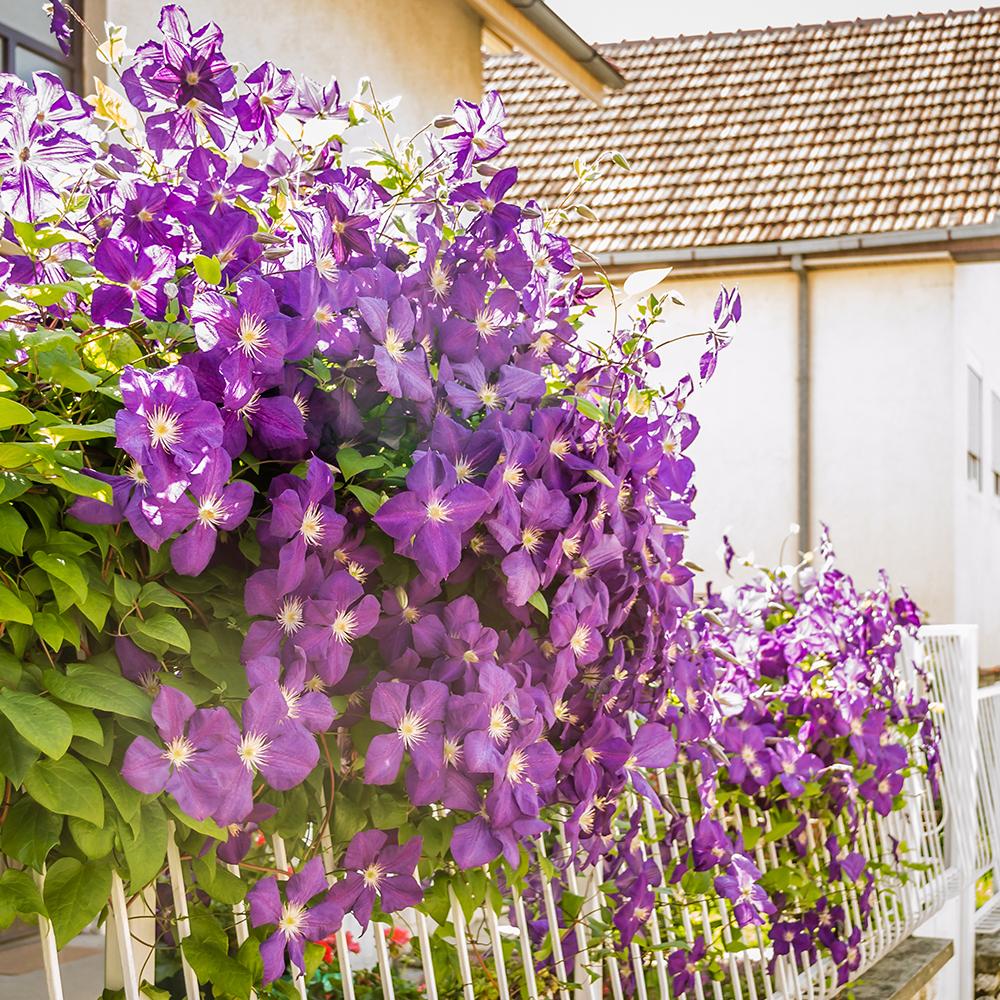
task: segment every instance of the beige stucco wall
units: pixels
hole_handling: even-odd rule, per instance
[[[956,613],[953,569],[956,557],[952,531],[954,520],[955,425],[964,413],[949,375],[953,354],[952,301],[954,267],[950,262],[819,270],[811,273],[813,344],[813,507],[815,518],[829,522],[844,566],[865,583],[873,583],[879,568],[886,568],[895,584],[906,584],[937,623],[954,622]]]
[[[481,93],[481,20],[463,0],[185,0],[184,5],[195,27],[211,19],[220,25],[226,35],[226,55],[252,69],[265,59],[323,81],[336,74],[346,95],[352,95],[361,76],[371,77],[380,100],[403,94],[404,98],[396,113],[401,133],[410,134],[436,115],[450,111],[455,98],[478,99]],[[127,26],[130,46],[154,36],[160,4],[157,0],[84,0],[87,20],[102,38],[104,20]]]

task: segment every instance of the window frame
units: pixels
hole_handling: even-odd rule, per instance
[[[70,74],[70,89],[78,93],[82,91],[83,79],[82,50],[79,26],[74,24],[70,55],[65,57],[53,37],[49,36],[49,42],[24,33],[6,24],[0,10],[0,72],[15,74],[16,49],[20,47],[49,60],[68,65]],[[63,0],[64,4],[79,13],[81,8],[81,0]]]
[[[967,414],[966,437],[966,482],[975,486],[976,492],[983,493],[984,437],[984,417],[985,387],[982,373],[975,365],[966,364],[966,390]],[[977,391],[977,405],[974,416],[973,397],[973,383]],[[978,452],[972,448],[974,444],[978,446]],[[975,428],[972,426],[975,419]]]

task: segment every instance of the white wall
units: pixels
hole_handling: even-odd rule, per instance
[[[964,425],[964,382],[961,396],[949,375],[955,365],[952,290],[956,267],[947,261],[810,270],[813,353],[813,539],[820,519],[829,523],[842,566],[863,585],[874,584],[878,570],[885,567],[895,585],[906,585],[936,621],[973,620],[989,633],[988,600],[1000,609],[1000,564],[990,593],[975,608],[956,603],[955,483],[964,472],[964,444],[955,444],[957,419]],[[733,345],[721,356],[717,376],[690,402],[704,429],[691,451],[697,466],[698,495],[688,552],[717,581],[722,572],[715,552],[727,526],[738,552],[752,551],[760,563],[775,564],[790,523],[797,519],[796,416],[797,277],[788,272],[668,279],[664,286],[680,291],[688,305],[672,314],[665,336],[702,328],[721,284],[740,285],[744,315]],[[701,342],[694,340],[668,350],[662,371],[665,384],[695,365]],[[1000,503],[988,498],[994,526],[1000,533]],[[785,544],[784,559],[792,558],[795,541]],[[977,293],[987,295],[985,272]],[[1000,395],[1000,358],[994,385]]]
[[[1000,664],[1000,499],[994,491],[993,471],[1000,459],[1000,443],[992,440],[991,393],[1000,394],[1000,315],[996,309],[1000,294],[1000,262],[956,264],[953,322],[955,348],[953,356],[953,391],[961,402],[952,445],[955,517],[954,528],[954,585],[957,620],[979,623],[981,663],[988,665]],[[982,491],[967,480],[965,460],[967,448],[967,366],[972,366],[983,376],[983,423]]]
[[[958,406],[949,374],[953,349],[952,320],[952,283],[954,266],[947,262],[817,270],[810,273],[813,347],[813,510],[815,519],[829,522],[841,564],[862,584],[874,584],[879,568],[885,568],[896,585],[905,584],[936,623],[954,621],[952,508],[954,465],[953,428]]]
[[[380,100],[405,95],[396,115],[402,133],[410,134],[438,114],[449,112],[458,97],[476,100],[481,96],[481,19],[461,0],[224,0],[186,0],[183,4],[196,28],[209,20],[217,22],[226,36],[226,56],[253,69],[264,59],[323,81],[336,74],[346,97],[352,96],[360,77],[371,76]],[[101,38],[106,19],[128,27],[128,42],[132,47],[154,36],[161,0],[85,0],[85,17]]]

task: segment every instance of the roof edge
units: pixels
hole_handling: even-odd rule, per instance
[[[798,256],[826,253],[850,253],[936,243],[948,243],[1000,236],[1000,219],[985,224],[839,237],[824,237],[742,244],[728,244],[683,248],[667,248],[631,251],[615,251],[593,256],[604,267],[641,266],[668,264],[723,262],[745,260],[789,259]]]
[[[565,80],[586,97],[598,104],[603,103],[605,89],[620,90],[625,86],[625,79],[612,63],[593,46],[588,43],[542,0],[465,0],[480,15],[488,28],[509,44],[519,49],[546,69]]]

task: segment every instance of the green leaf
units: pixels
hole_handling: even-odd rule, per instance
[[[124,781],[118,770],[99,764],[90,764],[91,770],[104,788],[121,817],[132,827],[134,833],[140,829],[141,817],[142,795]]]
[[[71,756],[65,756],[57,760],[38,760],[28,771],[24,779],[24,788],[39,804],[56,813],[76,816],[102,827],[104,820],[104,800],[101,789],[93,775],[80,761]]]
[[[60,839],[63,822],[62,816],[52,812],[27,797],[23,797],[12,806],[0,831],[0,849],[4,854],[17,860],[35,870],[41,870],[51,849]]]
[[[22,870],[16,870],[11,868],[0,873],[0,896],[8,900],[18,914],[25,917],[35,914],[46,914],[45,905],[41,895],[30,873]]]
[[[61,619],[55,614],[48,612],[37,612],[34,617],[34,629],[42,639],[54,650],[59,650],[65,638],[65,633]],[[49,607],[54,607],[50,603]]]
[[[64,554],[41,551],[32,552],[32,561],[47,573],[68,585],[81,600],[86,599],[88,587],[86,578],[78,563]]]
[[[168,821],[160,804],[154,801],[142,804],[138,832],[125,827],[121,831],[122,844],[129,871],[130,891],[135,892],[152,882],[165,863],[168,833]]]
[[[216,901],[228,905],[232,905],[242,900],[246,897],[248,886],[244,880],[220,866],[217,870],[210,886],[206,886],[206,892]]]
[[[0,548],[19,556],[23,554],[23,539],[27,529],[27,524],[15,508],[8,504],[0,505]]]
[[[95,589],[91,588],[88,592],[86,599],[76,603],[80,610],[87,619],[98,631],[103,630],[108,613],[111,607],[111,598]]]
[[[116,574],[113,579],[113,584],[115,600],[126,607],[131,607],[137,602],[139,594],[141,590],[141,585],[136,581],[128,579]]]
[[[69,665],[66,675],[54,669],[46,669],[42,675],[42,684],[60,700],[89,708],[102,710],[135,719],[146,720],[150,717],[150,698],[146,693],[123,677],[91,664]]]
[[[350,485],[346,488],[359,501],[366,512],[373,515],[379,510],[383,503],[383,499],[381,495],[370,490],[359,486]]]
[[[18,688],[23,672],[20,660],[8,651],[0,649],[0,688]]]
[[[172,798],[165,798],[163,803],[176,819],[187,828],[220,841],[226,841],[229,835],[227,830],[220,827],[210,819],[197,820],[183,812]]]
[[[73,839],[84,855],[89,859],[96,860],[107,857],[114,848],[114,829],[108,826],[98,827],[84,820],[74,817],[68,817],[68,826]]]
[[[180,621],[176,617],[163,612],[159,612],[141,621],[129,619],[130,624],[129,631],[186,652],[190,652],[190,641],[187,633]]]
[[[104,732],[99,720],[91,710],[85,707],[71,704],[62,704],[58,706],[69,717],[72,727],[74,738],[79,738],[94,743],[101,743],[104,739]]]
[[[6,503],[24,494],[31,487],[31,482],[23,476],[3,469],[0,473],[0,503]]]
[[[59,444],[64,441],[87,441],[102,438],[116,437],[115,422],[110,418],[93,424],[78,425],[74,424],[58,424],[46,426],[37,432],[37,436],[49,440],[54,444]]]
[[[8,428],[12,426],[28,424],[34,421],[35,415],[32,410],[4,396],[0,396],[0,429]]]
[[[549,610],[546,598],[541,591],[536,591],[528,600],[528,604],[535,608],[547,618],[549,615]]]
[[[215,285],[220,284],[222,275],[221,264],[217,256],[209,257],[199,254],[194,256],[193,261],[196,272],[200,278],[208,284]]]
[[[62,948],[79,933],[99,914],[106,904],[111,888],[111,870],[107,865],[92,861],[82,863],[72,857],[58,859],[47,871],[43,885],[43,897],[55,934],[57,947]]]
[[[152,605],[167,608],[186,610],[187,606],[183,600],[156,582],[151,582],[142,586],[138,599],[138,607],[145,608]]]
[[[337,463],[346,480],[363,472],[381,468],[387,464],[386,458],[381,455],[362,456],[358,451],[352,448],[344,448],[337,451]]]
[[[252,984],[250,971],[228,954],[229,942],[228,935],[208,913],[193,913],[191,917],[191,935],[183,940],[182,948],[185,956],[200,980],[211,982],[216,988],[215,993],[223,992],[242,998],[248,997]]]
[[[0,713],[3,713],[22,737],[49,757],[55,759],[62,757],[68,748],[73,736],[73,728],[69,715],[49,700],[38,695],[20,691],[6,690],[0,692]]]
[[[8,778],[14,786],[20,786],[23,782],[25,774],[39,757],[39,752],[16,733],[13,727],[4,716],[0,716],[0,774]]]
[[[18,593],[0,585],[0,620],[28,625],[33,624],[34,618],[31,609],[23,602]]]

